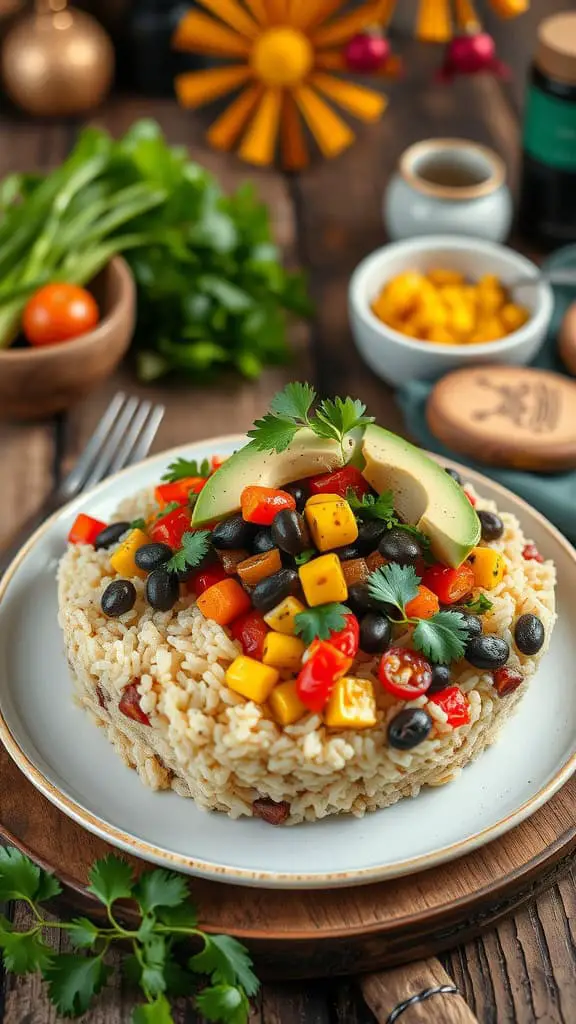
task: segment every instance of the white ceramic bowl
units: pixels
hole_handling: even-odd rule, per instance
[[[425,272],[440,267],[458,270],[474,281],[486,274],[495,274],[505,285],[537,273],[535,264],[510,248],[475,238],[446,235],[438,235],[411,239],[388,245],[376,251],[362,261],[353,273],[349,288],[349,315],[355,342],[365,361],[378,376],[396,386],[414,379],[433,380],[451,370],[462,366],[485,363],[527,364],[533,359],[544,341],[553,310],[553,292],[544,280],[522,288],[520,301],[530,310],[531,318],[522,328],[499,341],[455,346],[416,340],[401,334],[379,320],[371,310],[371,304],[386,282],[401,272],[411,269]]]

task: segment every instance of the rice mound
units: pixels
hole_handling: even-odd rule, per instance
[[[59,565],[59,618],[77,700],[105,732],[124,762],[138,772],[142,781],[156,791],[171,788],[205,809],[221,811],[232,817],[253,816],[253,802],[261,797],[289,804],[288,824],[311,821],[333,814],[350,813],[358,817],[407,797],[416,797],[423,786],[440,786],[456,778],[462,768],[492,743],[524,694],[540,659],[548,647],[555,618],[555,569],[552,562],[525,561],[521,553],[527,541],[515,516],[499,512],[506,528],[502,539],[489,545],[504,553],[508,568],[502,581],[489,595],[494,607],[484,616],[484,630],[505,637],[511,648],[509,668],[521,668],[526,679],[514,693],[500,699],[493,687],[490,675],[461,662],[453,666],[453,681],[467,694],[470,704],[470,723],[455,729],[447,725],[445,712],[424,696],[405,704],[385,693],[376,678],[376,658],[357,664],[353,674],[374,680],[379,709],[377,726],[364,731],[326,729],[319,715],[311,714],[285,729],[273,723],[265,707],[246,700],[225,687],[225,668],[242,651],[221,626],[204,619],[191,598],[181,599],[169,613],[156,612],[145,602],[143,580],[133,579],[138,596],[134,609],[117,619],[108,619],[100,609],[101,592],[114,577],[107,552],[70,544]],[[408,752],[388,747],[386,736],[388,722],[403,707],[425,707],[435,722],[428,739]],[[536,658],[520,655],[513,644],[512,629],[518,616],[530,612],[539,616],[545,628],[546,642]],[[136,681],[142,710],[150,717],[150,726],[136,724],[117,709],[123,688]],[[121,504],[116,519],[129,520],[155,512],[152,492],[145,491]],[[494,503],[478,498],[477,508],[497,511]]]

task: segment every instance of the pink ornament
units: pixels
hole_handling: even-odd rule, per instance
[[[502,77],[507,77],[509,73],[508,69],[496,56],[494,39],[485,32],[455,36],[447,48],[443,65],[437,77],[444,81],[451,80],[454,76],[490,72]]]
[[[362,32],[351,38],[344,49],[344,58],[348,70],[352,72],[367,74],[376,72],[383,66],[390,56],[390,44],[384,36],[378,33]]]

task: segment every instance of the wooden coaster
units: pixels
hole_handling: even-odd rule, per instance
[[[576,383],[556,373],[524,367],[489,365],[454,371],[439,381],[432,390],[427,404],[426,415],[429,428],[436,437],[456,452],[463,453],[482,463],[545,472],[575,468],[576,464]]]
[[[569,373],[576,377],[576,303],[572,303],[567,309],[560,327],[558,339],[558,353]]]

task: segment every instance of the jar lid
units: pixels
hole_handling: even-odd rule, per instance
[[[535,63],[541,71],[553,78],[569,84],[576,84],[576,12],[559,13],[542,21],[538,30],[538,44],[535,57]]]

